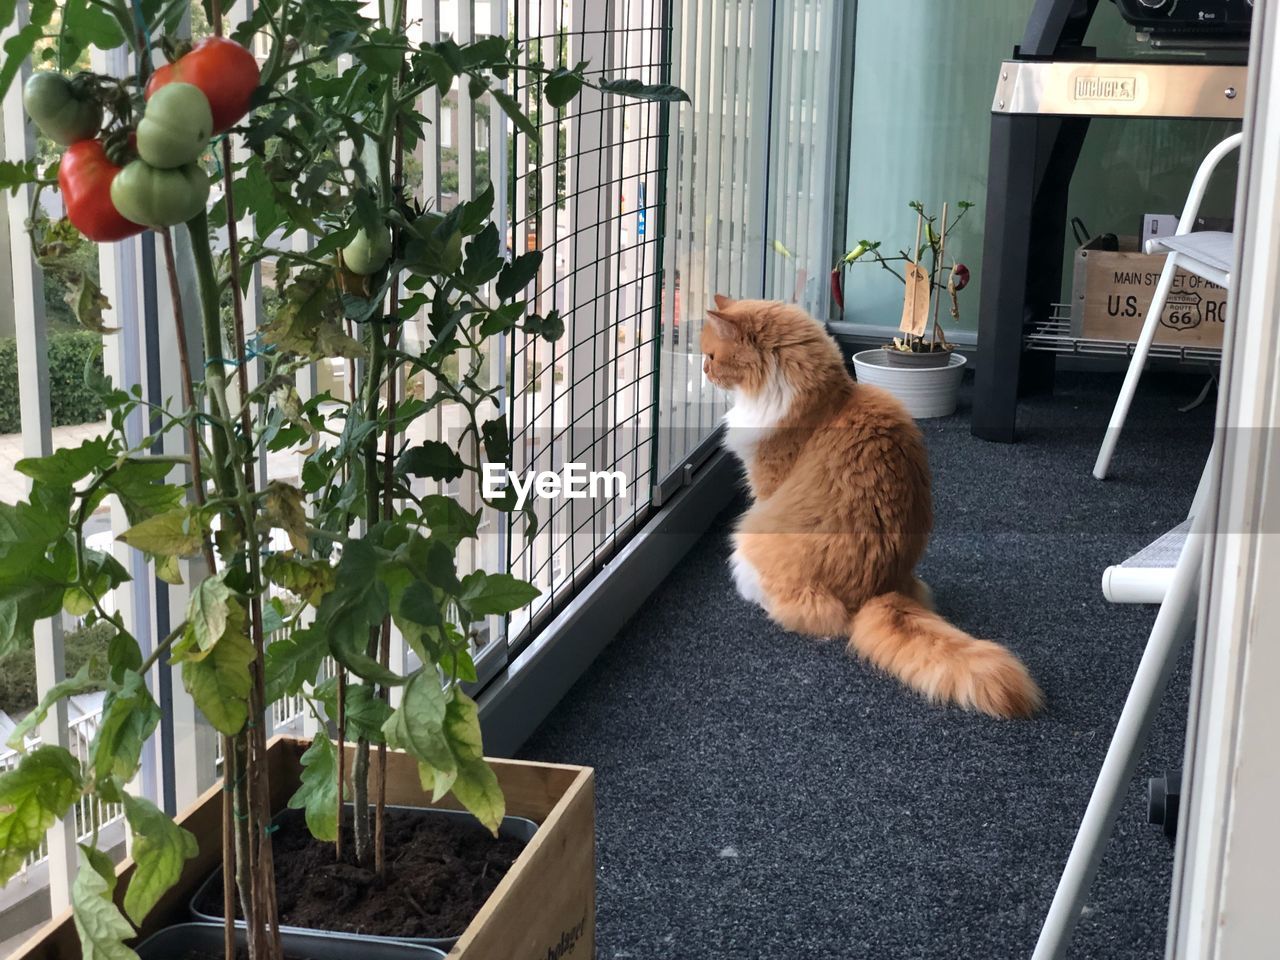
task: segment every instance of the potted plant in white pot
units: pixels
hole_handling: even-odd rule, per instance
[[[884,346],[859,352],[853,358],[857,380],[883,387],[900,399],[914,418],[943,417],[953,412],[966,360],[947,339],[940,318],[942,300],[948,298],[950,318],[959,320],[958,294],[971,279],[967,266],[947,258],[947,237],[973,205],[966,200],[957,204],[958,213],[949,217],[949,205],[944,202],[940,216],[928,213],[921,202],[913,201],[909,206],[916,214],[916,235],[913,247],[888,258],[881,251],[882,241],[862,240],[838,261],[832,272],[832,288],[837,304],[843,308],[842,281],[843,270],[854,263],[876,263],[903,283],[904,290],[900,334]]]

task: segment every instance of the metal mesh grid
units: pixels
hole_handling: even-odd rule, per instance
[[[528,293],[531,309],[544,316],[557,310],[566,331],[555,343],[520,334],[509,337],[509,384],[514,472],[559,472],[572,462],[591,472],[621,473],[626,495],[534,500],[535,527],[519,516],[509,524],[511,572],[538,585],[543,596],[511,622],[511,639],[526,640],[539,623],[555,614],[587,578],[604,564],[649,511],[654,480],[654,437],[658,372],[656,349],[661,263],[666,130],[663,105],[606,96],[588,88],[564,109],[552,110],[543,99],[540,78],[528,75],[512,92],[537,126],[537,137],[515,131],[510,185],[511,233],[514,250],[541,249],[542,270]],[[670,80],[664,0],[516,0],[513,27],[525,61],[553,68],[588,62],[588,78],[624,76],[655,84]]]
[[[415,200],[443,213],[481,193],[492,181],[496,194],[493,215],[505,254],[509,243],[504,171],[510,124],[488,93],[474,99],[467,84],[458,79],[443,97],[434,88],[423,95],[422,112],[430,121],[434,136],[428,136],[416,149],[405,178],[416,185]],[[475,0],[408,0],[408,30],[413,41],[430,43],[450,36],[461,45],[508,32],[511,18],[506,2]],[[502,570],[506,562],[505,524],[494,510],[483,511],[477,539],[460,545],[457,559],[460,572]],[[441,439],[457,443],[468,420],[463,406],[451,401],[439,404],[431,414],[414,422],[407,438],[410,442]],[[481,382],[491,388],[503,382],[505,371],[505,343],[499,339],[486,342],[479,355],[466,348],[456,355],[457,371],[477,363]],[[491,642],[503,634],[503,618],[489,617],[473,637],[482,677],[502,666],[502,646]],[[482,508],[481,492],[476,485],[418,480],[419,493],[441,493],[455,498],[470,512]],[[411,351],[423,348],[432,341],[425,310],[417,322],[405,331]],[[435,389],[423,373],[401,386],[401,395],[422,395]]]

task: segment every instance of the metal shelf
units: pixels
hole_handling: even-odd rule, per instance
[[[1029,324],[1024,329],[1023,343],[1026,350],[1067,354],[1128,358],[1132,355],[1135,344],[1130,341],[1119,341],[1076,337],[1072,335],[1071,305],[1067,304],[1053,304],[1051,316],[1045,321]],[[1168,359],[1190,364],[1215,365],[1221,361],[1221,348],[1161,344],[1157,342],[1151,346],[1149,357],[1155,359]]]

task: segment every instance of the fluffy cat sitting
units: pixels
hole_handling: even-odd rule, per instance
[[[949,702],[999,717],[1028,717],[1043,704],[1043,695],[1021,662],[999,644],[969,636],[933,612],[928,588],[912,574],[933,526],[929,471],[921,433],[897,400],[880,389],[851,380],[834,340],[799,307],[776,302],[729,299],[718,294],[701,336],[707,379],[734,395],[725,442],[743,461],[754,501],[737,526],[731,565],[739,594],[761,605],[775,622],[787,629],[816,636],[848,636],[850,649],[933,701]]]

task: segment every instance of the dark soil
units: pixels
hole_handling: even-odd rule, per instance
[[[387,877],[380,881],[372,869],[355,864],[350,842],[344,844],[344,862],[335,861],[334,844],[315,840],[308,831],[302,811],[289,810],[277,818],[273,846],[280,924],[287,926],[395,937],[440,938],[460,936],[524,849],[524,842],[512,839],[495,839],[479,825],[415,810],[387,809],[385,826]],[[203,913],[220,917],[223,913],[221,883],[209,885],[194,906]],[[344,809],[344,836],[350,839],[352,811]]]

